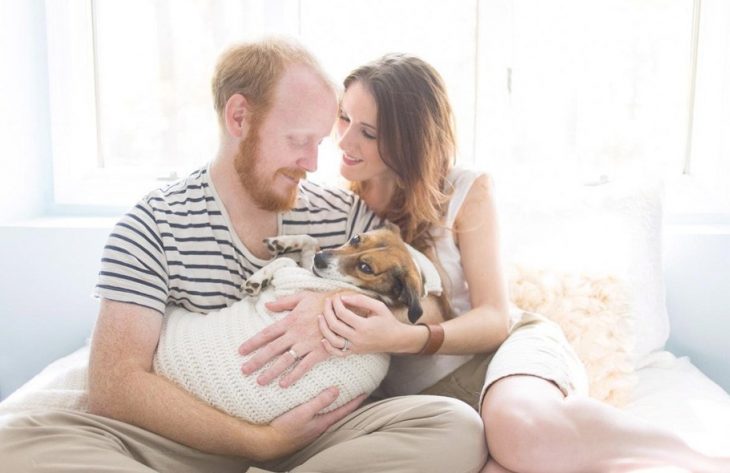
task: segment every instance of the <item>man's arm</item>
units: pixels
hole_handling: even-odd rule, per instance
[[[89,372],[89,406],[91,413],[112,418],[138,426],[199,450],[211,453],[239,456],[259,461],[273,459],[298,449],[312,441],[332,424],[356,408],[362,397],[326,415],[315,415],[338,397],[336,389],[325,390],[317,397],[274,420],[270,425],[253,425],[227,415],[203,403],[171,382],[153,373],[152,361],[162,328],[162,317],[157,311],[140,306],[103,299],[92,342]]]

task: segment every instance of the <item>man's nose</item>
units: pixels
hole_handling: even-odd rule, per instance
[[[319,147],[317,143],[313,143],[312,145],[308,146],[306,150],[305,149],[297,162],[298,166],[308,172],[315,172],[317,168]]]

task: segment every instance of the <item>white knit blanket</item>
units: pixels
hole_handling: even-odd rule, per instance
[[[245,298],[224,309],[203,315],[176,308],[168,310],[154,361],[154,371],[168,378],[209,404],[229,414],[254,423],[268,423],[283,413],[312,398],[329,386],[337,386],[341,394],[327,410],[339,407],[363,393],[371,393],[380,383],[388,370],[389,356],[384,354],[350,355],[346,357],[332,357],[316,365],[297,382],[288,388],[279,388],[278,379],[265,386],[256,383],[258,372],[247,376],[241,372],[241,366],[251,355],[244,357],[238,354],[239,345],[287,313],[270,313],[263,305],[268,301],[303,290],[328,291],[339,289],[358,289],[345,283],[318,278],[309,271],[298,267],[292,259],[290,264],[277,269],[269,286],[258,296]]]

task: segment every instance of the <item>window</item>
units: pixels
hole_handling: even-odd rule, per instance
[[[721,132],[730,126],[730,8],[723,0],[642,2],[617,0],[599,2],[520,0],[464,1],[416,0],[349,2],[334,0],[132,0],[124,2],[89,0],[62,3],[47,0],[55,194],[59,205],[128,205],[148,190],[206,163],[215,155],[218,132],[208,86],[217,55],[230,43],[271,33],[295,36],[313,50],[334,78],[342,79],[350,69],[390,51],[407,51],[430,61],[444,76],[455,109],[461,162],[491,171],[499,179],[515,175],[572,176],[587,183],[629,174],[646,173],[675,179],[690,176],[692,183],[685,189],[703,189],[718,181],[718,171],[730,176],[730,146]],[[335,144],[322,144],[319,179],[332,181],[337,173]],[[714,211],[729,212],[730,198],[716,199]]]

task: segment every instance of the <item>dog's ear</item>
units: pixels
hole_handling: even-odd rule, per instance
[[[390,231],[394,233],[399,236],[400,236],[400,229],[398,226],[391,222],[386,220],[382,220],[376,228],[377,229],[385,229]]]
[[[422,315],[423,311],[420,300],[422,289],[418,276],[405,271],[401,268],[395,268],[393,272],[395,283],[393,290],[395,298],[408,307],[408,318],[411,323],[415,323]]]

